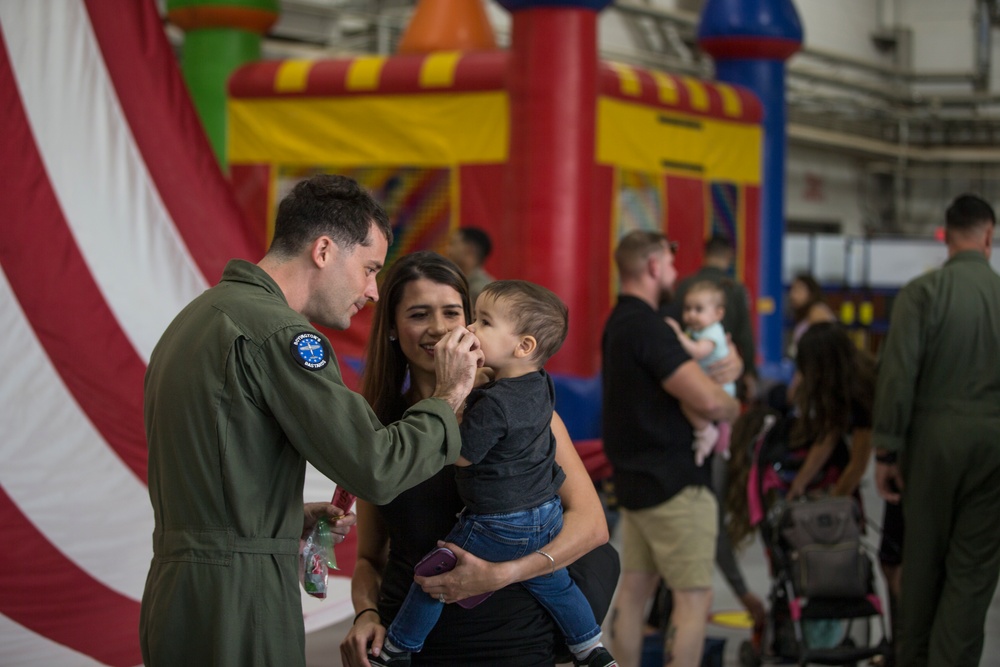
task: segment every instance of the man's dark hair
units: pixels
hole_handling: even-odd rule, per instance
[[[716,256],[729,255],[735,252],[734,243],[727,237],[719,234],[715,234],[706,241],[704,249],[705,256]]]
[[[491,253],[492,249],[492,243],[490,237],[484,230],[474,227],[463,227],[458,230],[460,234],[461,239],[472,246],[476,252],[477,259],[477,263],[481,265]]]
[[[970,194],[964,194],[957,197],[946,211],[946,228],[962,232],[971,230],[983,224],[995,224],[995,215],[991,206],[978,196]]]
[[[372,241],[369,237],[370,228],[373,222],[391,246],[393,236],[388,217],[381,205],[353,179],[338,175],[322,174],[300,181],[279,204],[275,225],[274,235],[269,252],[282,257],[291,257],[299,253],[321,235],[327,235],[342,249],[350,251],[357,245],[368,245]]]

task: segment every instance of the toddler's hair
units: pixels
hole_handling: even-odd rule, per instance
[[[723,308],[726,306],[726,297],[725,292],[720,285],[712,281],[706,280],[696,282],[689,287],[685,294],[685,298],[690,295],[697,293],[708,293],[713,295],[716,305]]]
[[[522,280],[502,280],[488,283],[480,294],[480,298],[487,297],[504,302],[506,313],[510,318],[517,335],[531,335],[536,339],[537,347],[533,358],[541,368],[559,349],[567,336],[568,326],[568,308],[557,295],[550,290],[537,284]]]

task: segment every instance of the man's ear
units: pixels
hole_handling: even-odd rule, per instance
[[[332,239],[326,235],[322,235],[313,241],[310,250],[310,258],[318,267],[322,267],[331,262],[334,258],[338,248]]]
[[[535,352],[537,348],[537,341],[534,336],[528,335],[523,335],[520,339],[513,355],[517,358],[530,358]]]
[[[645,270],[648,275],[653,278],[658,278],[661,270],[661,264],[656,254],[652,254],[647,258],[646,263]]]

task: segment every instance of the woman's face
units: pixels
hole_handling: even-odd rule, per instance
[[[465,314],[460,293],[450,285],[435,282],[425,278],[420,278],[405,285],[402,297],[395,310],[395,327],[392,333],[396,335],[402,351],[410,365],[411,373],[422,373],[434,375],[434,345],[450,330],[465,323]]]
[[[804,305],[808,302],[810,294],[807,286],[803,282],[796,280],[790,285],[788,297],[789,302],[793,308],[798,308]]]

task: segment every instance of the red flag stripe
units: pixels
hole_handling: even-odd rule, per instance
[[[4,525],[5,545],[0,554],[0,612],[30,630],[109,665],[127,667],[142,663],[138,640],[139,603],[108,589],[66,558],[26,519],[4,490],[0,487],[0,525]]]
[[[217,283],[228,258],[239,257],[255,261],[263,255],[263,247],[251,232],[251,226],[243,217],[230,187],[221,174],[178,69],[154,4],[148,0],[84,0],[107,69],[135,140],[165,206],[182,238],[208,284]]]

